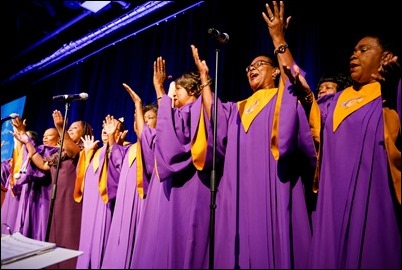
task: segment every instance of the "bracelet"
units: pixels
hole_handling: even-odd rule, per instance
[[[161,96],[156,98],[158,99],[156,100],[159,100],[163,97]]]
[[[200,85],[199,88],[202,89],[207,86],[210,85],[211,85],[212,81],[212,80],[210,77],[206,82]]]
[[[36,154],[37,154],[37,151],[36,151],[31,155],[30,159],[31,158]]]
[[[287,51],[288,45],[289,44],[284,43],[286,44],[282,44],[277,47],[274,51],[274,53],[275,57],[278,53],[282,54],[285,53],[286,49]]]
[[[302,97],[302,102],[306,104],[311,104],[313,101],[313,92],[309,92],[309,94],[305,95],[307,96]]]

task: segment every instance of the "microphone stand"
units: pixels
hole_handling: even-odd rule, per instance
[[[215,224],[215,220],[216,198],[216,151],[217,129],[217,106],[218,100],[217,96],[218,80],[218,69],[219,49],[216,49],[215,58],[215,83],[214,102],[213,125],[213,146],[211,178],[210,187],[211,192],[210,207],[210,230],[209,253],[209,269],[214,269],[214,258]]]
[[[71,104],[71,101],[67,100],[65,106],[65,113],[63,123],[63,129],[61,139],[60,148],[58,153],[58,157],[56,173],[54,180],[52,182],[52,190],[50,204],[49,210],[47,227],[46,236],[46,241],[49,241],[50,232],[52,221],[54,204],[57,191],[57,186],[60,167],[62,155],[64,141],[66,126],[67,116],[69,108]]]

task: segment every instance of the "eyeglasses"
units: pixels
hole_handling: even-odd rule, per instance
[[[269,65],[273,66],[272,63],[262,60],[259,60],[254,63],[246,67],[246,72],[248,73],[251,69],[253,66],[255,69],[260,67],[262,65]]]

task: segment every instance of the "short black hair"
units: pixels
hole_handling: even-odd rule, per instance
[[[337,91],[341,91],[350,86],[353,84],[353,81],[350,76],[347,76],[341,73],[337,73],[333,74],[324,74],[319,80],[316,89],[317,89],[317,93],[319,92],[319,88],[322,83],[327,82],[332,82],[337,84]]]

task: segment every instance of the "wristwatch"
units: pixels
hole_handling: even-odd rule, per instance
[[[285,44],[283,44],[279,46],[274,50],[274,54],[275,56],[279,53],[283,54],[286,50],[287,50],[288,46],[285,42]]]

